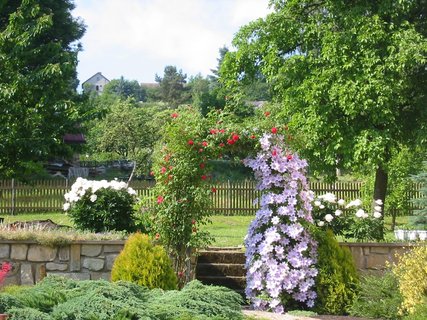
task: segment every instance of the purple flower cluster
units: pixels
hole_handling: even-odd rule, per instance
[[[313,289],[317,272],[315,266],[317,254],[317,245],[308,232],[303,226],[304,222],[313,223],[311,215],[313,195],[309,190],[308,182],[305,176],[306,161],[300,159],[296,154],[292,154],[285,148],[283,137],[279,135],[265,134],[260,140],[261,150],[255,159],[248,159],[244,161],[245,165],[253,169],[258,183],[256,187],[264,193],[259,200],[260,206],[255,218],[251,224],[245,241],[247,278],[246,295],[255,309],[264,310],[271,310],[278,313],[285,312],[285,302],[292,300],[312,308],[316,295]]]

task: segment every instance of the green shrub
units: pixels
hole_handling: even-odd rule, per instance
[[[26,307],[24,308],[13,308],[8,311],[8,313],[11,317],[10,318],[14,320],[51,320],[51,317],[47,314],[38,310],[33,308]]]
[[[65,195],[66,202],[63,209],[67,211],[69,215],[78,229],[94,232],[117,231],[126,231],[131,232],[136,230],[134,218],[135,191],[127,186],[125,182],[111,181],[91,181],[80,178],[78,178],[72,187],[70,192]]]
[[[115,261],[112,270],[111,277],[112,281],[116,281],[120,280],[129,281],[148,288],[175,289],[177,286],[177,278],[173,269],[171,261],[163,247],[159,245],[153,245],[148,236],[140,233],[137,233],[130,236],[126,242],[124,248]]]
[[[346,314],[354,299],[358,288],[359,281],[357,273],[351,253],[348,248],[340,247],[331,230],[324,231],[318,230],[314,232],[318,244],[318,258],[317,267],[319,272],[316,280],[317,302],[314,310],[320,314]]]
[[[412,249],[412,250],[400,257],[398,264],[393,266],[392,270],[398,281],[400,293],[403,297],[403,301],[400,310],[403,315],[405,313],[414,314],[417,308],[422,304],[422,302],[427,300],[427,246],[421,245]]]
[[[408,315],[403,318],[405,320],[423,320],[427,319],[427,298],[423,298],[425,299],[417,306],[412,314]]]
[[[12,295],[7,293],[0,293],[0,313],[4,313],[8,310],[14,307],[21,307],[23,306],[22,302]]]
[[[7,309],[7,313],[14,315],[11,319],[44,320],[144,320],[225,320],[232,319],[239,320],[243,318],[240,308],[242,300],[238,294],[226,288],[211,286],[206,286],[197,281],[191,282],[180,291],[173,290],[165,291],[158,289],[149,289],[132,283],[119,281],[112,283],[103,280],[79,281],[57,277],[49,276],[33,287],[25,290],[25,301],[19,301],[23,296],[23,292],[15,292],[18,296],[11,299],[13,307]],[[53,292],[57,292],[59,296],[65,299],[57,299],[57,304],[45,312],[37,308],[45,308],[47,302],[40,302],[38,306],[32,301],[41,297],[39,292],[49,289]],[[28,304],[35,305],[33,309]],[[0,294],[1,297],[8,294]]]
[[[354,316],[388,319],[399,319],[399,308],[403,300],[398,288],[398,283],[396,277],[391,272],[387,272],[381,276],[367,276],[362,279],[358,295],[350,309],[350,314]]]

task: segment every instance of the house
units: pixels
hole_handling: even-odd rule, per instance
[[[83,91],[95,91],[99,94],[101,94],[102,93],[105,86],[107,84],[111,81],[104,76],[103,76],[101,72],[98,72],[82,83],[82,87]]]

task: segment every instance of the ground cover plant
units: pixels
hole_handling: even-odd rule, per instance
[[[235,319],[244,319],[240,310],[241,296],[228,289],[222,287],[206,286],[197,281],[190,282],[180,291],[171,290],[165,291],[158,289],[150,290],[145,287],[128,282],[121,281],[112,283],[103,280],[79,281],[53,276],[49,276],[33,287],[22,287],[18,290],[0,292],[0,311],[6,312],[16,319],[34,320],[38,319],[61,320],[108,320],[112,319],[133,320],[192,319],[203,320],[214,319],[218,320]]]

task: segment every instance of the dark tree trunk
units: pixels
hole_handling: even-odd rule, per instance
[[[374,201],[376,200],[380,200],[382,201],[381,208],[382,216],[382,220],[384,217],[384,207],[387,189],[388,179],[388,173],[380,166],[379,166],[376,171],[374,190]],[[384,227],[382,231],[382,236],[384,236]]]

